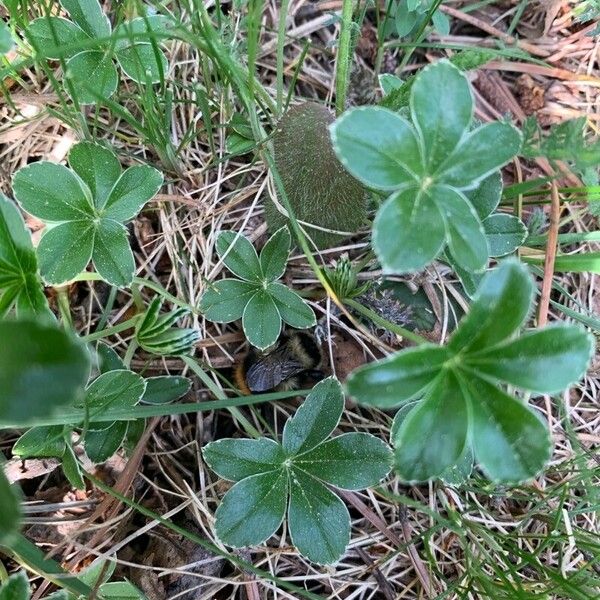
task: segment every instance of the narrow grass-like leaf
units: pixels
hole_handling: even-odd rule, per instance
[[[85,50],[68,59],[66,76],[71,79],[74,93],[81,104],[93,104],[104,98],[110,98],[117,89],[118,81],[118,73],[111,57],[103,51],[91,50]]]
[[[103,12],[98,0],[60,0],[60,3],[77,25],[90,36],[94,38],[104,38],[110,36],[112,30],[108,18]]]
[[[295,455],[305,452],[324,441],[336,428],[342,413],[344,405],[344,395],[340,384],[334,377],[329,377],[316,385],[292,418],[286,422],[283,433],[282,444],[288,455]]]
[[[445,347],[430,345],[423,345],[418,347],[408,349],[380,361],[362,366],[352,372],[346,382],[348,393],[362,403],[383,408],[392,408],[421,395],[440,373],[444,363],[451,358],[451,354]]]
[[[316,317],[311,307],[297,294],[281,283],[275,282],[271,282],[266,289],[267,293],[272,297],[283,321],[292,327],[299,329],[304,329],[316,326]]]
[[[438,206],[429,193],[415,188],[410,188],[391,195],[384,203],[378,212],[374,222],[373,237],[373,246],[385,272],[400,273],[411,272],[421,269],[434,259],[442,250],[446,236],[444,222]]]
[[[200,308],[206,318],[212,322],[227,323],[240,319],[248,302],[257,291],[257,284],[235,279],[224,279],[215,283],[205,291],[201,299]]]
[[[274,533],[282,523],[286,509],[288,494],[288,477],[286,472],[281,470],[258,474],[248,477],[237,483],[227,492],[216,512],[216,534],[222,542],[230,546],[239,547],[255,545],[262,543]]]
[[[98,464],[104,462],[114,455],[122,444],[127,430],[128,425],[126,421],[115,421],[107,429],[96,430],[92,429],[88,430],[85,436],[84,443],[86,454],[93,463]]]
[[[202,450],[204,459],[213,471],[224,479],[232,481],[239,481],[249,476],[281,469],[286,456],[281,445],[274,441],[267,438],[257,439],[224,439],[209,443]]]
[[[283,227],[272,235],[266,243],[260,254],[260,262],[264,278],[269,281],[274,281],[280,278],[284,274],[286,267],[290,248],[291,238],[290,233],[287,227]]]
[[[116,221],[108,218],[104,218],[99,221],[96,230],[92,258],[95,267],[101,277],[110,284],[119,287],[126,287],[131,284],[135,271],[135,260],[130,246],[126,226]]]
[[[294,466],[313,476],[341,489],[352,490],[358,490],[377,485],[388,474],[392,467],[392,454],[388,446],[381,440],[370,434],[353,432],[344,434],[324,442],[304,454],[294,459]]]
[[[128,168],[120,177],[110,192],[105,205],[98,205],[104,207],[104,216],[122,222],[126,222],[135,217],[146,203],[156,195],[163,183],[163,175],[156,169],[147,165],[139,165]]]
[[[281,331],[281,316],[270,294],[263,290],[258,290],[251,298],[245,308],[243,313],[242,320],[243,329],[249,342],[254,346],[262,350],[267,348],[275,343]]]
[[[482,223],[489,246],[489,255],[492,257],[501,257],[515,252],[523,243],[527,237],[528,233],[527,227],[520,219],[513,215],[499,213],[488,216]]]
[[[293,469],[290,475],[290,500],[288,518],[288,525],[292,542],[301,553],[312,561],[321,564],[330,564],[336,562],[343,554],[350,540],[350,517],[345,504],[319,481],[299,470]]]
[[[47,16],[33,20],[26,29],[27,37],[35,48],[47,58],[54,59],[63,58],[67,58],[81,51],[75,47],[77,44],[83,42],[89,42],[90,38],[81,28],[70,21],[61,17]]]
[[[262,270],[258,256],[254,247],[246,237],[233,231],[224,231],[218,236],[216,244],[217,252],[222,259],[226,267],[237,276],[247,281],[259,282],[263,280]]]

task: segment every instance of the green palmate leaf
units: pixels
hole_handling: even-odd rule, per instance
[[[423,170],[421,163],[421,150],[413,128],[407,121],[395,113],[386,109],[371,107],[353,109],[345,113],[330,128],[334,150],[345,168],[355,177],[368,186],[384,190],[392,190],[407,184],[414,184]]]
[[[95,267],[101,277],[110,284],[119,287],[125,287],[131,284],[135,270],[135,260],[131,249],[129,245],[127,229],[123,224],[108,218],[102,218],[98,223],[93,240],[93,250],[92,259]]]
[[[474,298],[467,316],[462,320],[458,329],[452,337],[448,346],[451,351],[475,351],[493,346],[509,337],[523,324],[529,313],[531,301],[533,297],[533,281],[525,266],[514,260],[506,260],[500,264],[498,268],[485,276]]]
[[[488,243],[489,247],[489,255],[493,257],[501,257],[514,252],[517,248],[523,244],[528,234],[527,226],[518,218],[512,215],[498,213],[489,216],[483,221],[483,225]]]
[[[287,227],[283,227],[275,232],[267,242],[263,248],[260,255],[260,262],[264,278],[269,281],[274,281],[278,279],[283,275],[285,271],[290,248],[291,239],[289,231]]]
[[[288,518],[288,523],[291,539],[300,552],[314,562],[321,564],[328,564],[336,562],[342,555],[350,539],[350,517],[347,509],[343,502],[320,482],[302,471],[294,468],[290,475],[290,500]]]
[[[339,488],[350,490],[357,490],[376,485],[390,472],[392,464],[392,457],[389,447],[379,439],[369,434],[363,433],[347,433],[324,442],[313,449],[301,455],[294,461],[294,465],[303,471]]]
[[[4,316],[13,306],[18,316],[30,314],[46,317],[52,316],[45,297],[37,270],[37,262],[30,235],[26,228],[22,217],[15,205],[7,198],[0,193],[0,316]]]
[[[163,175],[156,169],[147,165],[129,167],[120,177],[110,192],[105,204],[98,203],[98,206],[104,208],[103,216],[122,222],[125,222],[135,217],[146,203],[157,194],[163,182]]]
[[[69,221],[58,225],[46,231],[41,239],[37,250],[41,274],[44,280],[51,284],[60,284],[72,279],[86,268],[92,256],[95,235],[93,226],[90,221]]]
[[[280,444],[267,438],[257,439],[224,439],[209,443],[203,449],[203,457],[212,470],[225,480],[237,481],[258,474],[273,471],[281,468],[286,458],[286,454]]]
[[[111,424],[108,428],[99,430],[90,429],[85,433],[84,445],[86,453],[89,458],[93,463],[98,464],[104,462],[114,455],[122,444],[126,434],[128,425],[127,421],[118,421]]]
[[[476,188],[465,193],[469,201],[475,209],[481,220],[489,216],[498,206],[500,202],[502,194],[502,176],[500,171],[496,171],[481,181]]]
[[[292,418],[286,422],[283,433],[282,444],[288,455],[296,455],[307,451],[324,441],[333,431],[337,426],[343,410],[344,404],[343,392],[340,383],[334,378],[330,377],[320,382],[316,385]]]
[[[26,573],[22,570],[8,577],[9,578],[0,585],[0,600],[30,600],[30,585]]]
[[[200,309],[208,320],[215,322],[228,323],[240,319],[248,302],[258,290],[256,284],[244,281],[233,279],[224,279],[217,282],[205,291],[202,297],[200,305]]]
[[[527,480],[539,473],[550,458],[551,450],[549,433],[547,427],[537,415],[521,401],[507,394],[491,384],[478,378],[470,378],[466,383],[473,421],[472,440],[475,455],[489,479],[506,482],[517,482]]]
[[[78,176],[64,166],[49,162],[42,161],[29,165],[18,170],[13,177],[13,190],[17,200],[24,210],[36,217],[48,222],[74,221],[87,219],[93,217],[93,208],[91,194],[89,190]]]
[[[263,280],[263,276],[260,262],[255,249],[248,239],[244,236],[231,231],[226,231],[221,233],[217,239],[216,246],[219,255],[228,269],[237,276],[247,281],[259,282]]]
[[[105,38],[110,36],[112,30],[108,19],[102,10],[98,0],[60,0],[60,3],[77,25],[90,36],[94,38]]]
[[[67,58],[76,54],[82,50],[77,45],[83,42],[89,41],[90,37],[79,27],[70,21],[60,17],[47,16],[33,20],[27,28],[26,32],[28,39],[36,51],[51,59]]]
[[[59,407],[70,404],[80,395],[89,373],[89,360],[87,354],[81,345],[64,331],[35,322],[23,321],[16,322],[2,321],[0,325],[0,413],[0,422],[7,421],[13,423],[26,422],[33,415],[41,417],[51,414]]]
[[[73,89],[73,94],[81,104],[92,104],[108,98],[115,93],[118,83],[118,73],[111,57],[102,51],[92,50],[87,50],[74,55],[67,63],[67,70],[66,75],[70,78]]]
[[[93,421],[94,414],[104,413],[108,410],[133,407],[138,403],[145,391],[146,383],[142,377],[128,370],[118,370],[102,374],[89,385],[86,391],[85,404],[90,411],[90,420]]]
[[[482,270],[487,264],[489,250],[483,227],[475,211],[463,194],[451,188],[444,186],[434,186],[430,192],[435,201],[444,219],[449,252],[457,263],[464,269],[476,272]]]
[[[271,296],[276,306],[283,321],[292,327],[299,329],[303,329],[316,326],[316,318],[312,309],[300,296],[281,283],[275,282],[271,282],[266,289],[267,293]]]
[[[138,83],[144,84],[149,83],[157,83],[161,81],[161,74],[164,79],[168,66],[168,62],[163,52],[159,49],[148,43],[138,43],[117,51],[116,56],[122,69],[130,78]]]
[[[91,192],[95,209],[100,209],[104,206],[109,195],[121,175],[121,166],[115,154],[107,148],[99,144],[83,141],[73,146],[68,155],[69,165],[88,187]]]
[[[34,427],[25,432],[17,441],[12,449],[13,454],[22,458],[41,457],[60,457],[64,454],[65,448],[65,443],[63,431],[63,426],[50,426],[46,427]]]
[[[426,165],[429,171],[434,170],[453,152],[471,121],[473,114],[473,97],[467,78],[459,69],[447,61],[440,61],[423,69],[413,84],[411,91],[410,105],[413,121],[424,141]]]
[[[410,188],[390,196],[378,212],[374,223],[373,238],[373,246],[386,272],[410,272],[420,269],[436,257],[443,247],[446,235],[444,224],[439,208],[430,193],[414,188]]]
[[[10,485],[6,477],[2,468],[0,468],[0,547],[3,546],[9,547],[15,534],[17,534],[21,517],[20,502],[20,498],[15,487]]]
[[[281,317],[276,305],[269,293],[265,290],[258,290],[251,298],[245,308],[243,313],[242,320],[243,329],[249,342],[254,346],[260,349],[265,349],[275,343],[281,331]]]
[[[77,489],[84,490],[85,488],[85,484],[82,473],[81,467],[71,444],[70,440],[66,440],[66,445],[65,452],[62,457],[62,469],[65,476],[72,486]]]
[[[378,362],[362,366],[351,373],[346,382],[348,393],[362,402],[383,408],[391,408],[421,395],[441,371],[445,362],[451,358],[451,354],[446,348],[432,345],[422,345],[397,354]]]
[[[448,371],[438,377],[422,402],[407,415],[398,432],[395,454],[396,470],[404,481],[423,481],[441,475],[446,468],[456,463],[462,455],[465,449],[469,427],[469,411],[458,380],[452,371]]]
[[[486,177],[510,161],[519,151],[521,144],[521,133],[509,123],[495,122],[481,126],[464,137],[454,152],[440,167],[440,181],[449,185],[461,188],[470,188],[479,180]]]
[[[272,535],[279,527],[283,520],[286,508],[288,495],[288,475],[283,469],[259,474],[248,477],[237,483],[227,492],[216,512],[216,534],[222,542],[235,547],[240,547],[260,544]]]
[[[542,330],[528,332],[519,338],[470,355],[466,358],[465,363],[469,368],[490,377],[530,391],[541,393],[554,393],[560,391],[581,378],[587,369],[594,350],[594,342],[591,335],[574,326],[563,325],[549,327]]]
[[[159,376],[155,377],[146,378],[146,389],[140,401],[150,404],[166,404],[176,400],[187,394],[191,387],[192,381],[186,377],[176,376]]]

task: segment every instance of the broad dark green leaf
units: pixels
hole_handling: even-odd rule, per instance
[[[242,318],[242,323],[244,332],[249,342],[256,347],[263,350],[275,343],[279,336],[282,324],[280,314],[270,294],[265,290],[258,290],[251,298],[248,302],[244,310]]]
[[[42,55],[51,59],[57,59],[63,57],[67,58],[81,51],[77,46],[83,42],[89,41],[90,37],[79,27],[70,21],[61,17],[45,16],[32,21],[26,30],[27,37],[34,49]]]
[[[93,418],[96,413],[110,413],[110,409],[129,408],[135,406],[139,401],[144,393],[146,385],[142,377],[137,374],[127,370],[119,370],[102,374],[89,385],[86,391],[85,402],[90,411],[90,419],[93,423]]]
[[[98,464],[104,462],[114,455],[122,444],[126,433],[128,425],[127,421],[118,421],[111,424],[108,428],[99,430],[89,429],[85,435],[84,444],[86,454],[93,463]]]
[[[526,267],[517,261],[508,259],[504,261],[495,269],[486,274],[471,304],[469,312],[461,321],[457,330],[449,341],[448,348],[452,351],[473,352],[491,347],[508,338],[520,327],[528,316],[533,295],[533,281]]]
[[[331,137],[334,150],[340,161],[351,174],[366,185],[377,189],[390,190],[409,184],[414,184],[423,170],[421,162],[421,150],[414,130],[407,120],[387,109],[375,107],[361,107],[347,111],[331,125]]]
[[[280,278],[284,274],[286,267],[290,248],[291,238],[290,233],[287,227],[282,227],[271,236],[263,248],[260,254],[260,262],[264,278],[269,281],[274,281]]]
[[[41,457],[61,457],[65,451],[64,430],[63,426],[49,426],[45,427],[34,427],[28,430],[17,440],[12,449],[13,454],[22,458]]]
[[[80,104],[95,104],[111,97],[116,90],[118,83],[118,74],[112,58],[103,51],[87,50],[77,54],[68,60],[66,75],[70,80],[73,90],[73,94]]]
[[[99,369],[100,373],[104,373],[117,370],[126,370],[127,368],[124,362],[113,348],[102,342],[98,342],[96,348]]]
[[[471,446],[467,445],[463,454],[458,460],[456,464],[449,467],[440,475],[440,478],[445,484],[455,486],[460,486],[468,480],[472,473],[474,465],[474,454]]]
[[[217,239],[216,245],[217,251],[223,262],[228,269],[237,276],[247,281],[260,282],[264,279],[258,256],[253,246],[245,236],[232,231],[226,231],[221,233]]]
[[[146,600],[146,596],[141,592],[131,583],[127,581],[117,581],[115,582],[110,582],[104,583],[100,588],[101,597],[105,599],[126,600]]]
[[[0,464],[0,546],[5,546],[9,548],[15,534],[17,534],[21,519],[20,498],[17,489],[10,485]]]
[[[26,423],[34,416],[42,417],[53,413],[58,407],[72,404],[81,394],[89,373],[89,357],[82,345],[64,331],[53,327],[27,321],[0,321],[0,413],[0,423],[5,422],[13,424]]]
[[[484,276],[484,272],[476,273],[463,269],[454,259],[449,253],[445,253],[444,259],[449,265],[458,277],[465,293],[470,298],[474,297]]]
[[[98,0],[60,0],[60,3],[77,25],[90,36],[94,38],[105,38],[110,36],[112,30],[108,18],[103,12]]]
[[[164,404],[172,402],[182,397],[190,390],[192,383],[190,379],[180,376],[159,376],[146,378],[146,389],[142,397],[141,401],[149,404]]]
[[[278,310],[283,321],[292,327],[299,329],[304,329],[316,326],[316,317],[311,307],[297,294],[284,285],[278,282],[272,282],[268,284],[267,293],[270,294]]]
[[[46,317],[52,317],[46,298],[43,293],[42,284],[37,271],[37,261],[29,233],[18,208],[7,198],[0,193],[0,308],[0,318],[14,306],[17,316],[30,314]]]
[[[594,352],[594,340],[592,336],[576,326],[568,325],[557,325],[540,330],[527,332],[519,338],[465,357],[465,363],[470,369],[487,376],[533,392],[544,393],[553,393],[561,391],[581,378],[587,369]]]
[[[487,240],[482,225],[476,212],[462,193],[445,186],[434,186],[430,192],[444,218],[447,236],[448,250],[456,262],[465,270],[476,272],[480,271],[487,265],[489,252]]]
[[[116,561],[101,558],[97,558],[79,574],[78,579],[90,587],[94,588],[107,582],[112,576],[116,567]]]
[[[62,469],[65,476],[72,486],[77,489],[84,490],[85,488],[85,484],[82,473],[82,470],[74,451],[70,443],[66,443],[65,452],[62,457]]]
[[[96,228],[92,258],[95,267],[100,276],[109,283],[117,287],[126,287],[131,284],[135,271],[135,260],[129,244],[127,228],[122,224],[109,218],[102,218]]]
[[[344,395],[340,384],[334,377],[329,377],[318,383],[306,398],[293,417],[286,422],[283,433],[282,444],[288,455],[297,455],[309,450],[327,439],[337,426],[344,407]]]
[[[261,544],[277,530],[283,521],[288,497],[288,474],[283,469],[255,475],[248,477],[237,483],[227,492],[216,512],[216,533],[219,539],[225,544],[236,547],[241,547]]]
[[[513,215],[499,213],[488,216],[483,222],[485,233],[489,246],[489,255],[492,257],[501,257],[515,252],[524,242],[527,237],[528,233],[527,227],[520,219]]]
[[[115,184],[121,175],[121,165],[113,152],[104,146],[91,142],[83,141],[73,146],[68,155],[69,165],[84,182],[91,192],[94,205],[97,209],[101,209],[105,204],[108,197]]]
[[[381,480],[385,478],[392,468],[392,454],[387,444],[369,433],[347,433],[326,441],[304,454],[294,459],[294,466],[336,487],[348,490],[358,490],[377,485]]]
[[[394,90],[400,89],[404,83],[402,79],[392,74],[387,73],[379,75],[379,83],[385,96]]]
[[[128,77],[137,82],[143,84],[160,82],[161,76],[165,78],[168,68],[168,63],[163,51],[149,43],[138,43],[116,51],[116,56],[122,69]]]
[[[499,204],[501,199],[503,186],[502,181],[502,176],[500,171],[496,171],[481,181],[475,188],[464,193],[477,212],[481,220],[485,219],[496,209]]]
[[[445,347],[426,344],[416,347],[406,349],[382,360],[362,366],[352,372],[346,382],[348,393],[362,403],[387,409],[397,406],[405,402],[420,396],[439,374],[445,362],[451,358],[451,354]]]
[[[390,442],[395,448],[399,443],[398,435],[401,426],[411,410],[415,408],[419,404],[420,400],[413,400],[405,403],[401,406],[394,416],[390,430]]]
[[[464,137],[452,155],[449,156],[440,168],[438,181],[458,188],[471,188],[477,181],[486,177],[504,165],[518,154],[521,144],[521,134],[515,127],[508,123],[502,122],[494,122],[479,127]]]
[[[452,371],[446,371],[444,375],[440,375],[423,400],[407,416],[401,426],[396,438],[395,459],[395,467],[398,474],[404,481],[411,482],[425,481],[439,476],[450,466],[456,463],[462,455],[465,449],[469,427],[469,411],[459,381]]]
[[[51,284],[60,284],[70,280],[86,269],[92,256],[95,234],[92,221],[67,221],[46,230],[40,241],[37,251],[41,274],[44,280]]]
[[[290,475],[290,500],[288,516],[289,533],[293,543],[302,555],[319,564],[330,564],[336,562],[343,554],[350,540],[350,517],[345,504],[319,481],[297,469],[293,469]]]
[[[21,570],[16,573],[8,577],[0,586],[0,600],[30,600],[30,587],[28,578],[24,570]]]
[[[7,54],[14,46],[14,42],[10,30],[7,25],[4,21],[0,21],[0,54]]]
[[[442,249],[446,238],[446,232],[443,219],[437,204],[429,193],[413,188],[392,194],[380,208],[374,221],[373,236],[373,246],[385,272],[402,273],[415,271],[424,267],[436,257]]]
[[[206,318],[212,322],[227,323],[240,319],[248,302],[257,291],[257,284],[235,279],[223,279],[208,287],[202,297],[200,304],[200,309]]]
[[[223,439],[207,444],[202,451],[204,459],[211,469],[221,477],[228,480],[237,481],[256,474],[270,472],[281,468],[286,458],[286,455],[281,445],[271,439],[261,438],[257,439]]]
[[[515,483],[530,479],[539,473],[550,458],[551,452],[550,436],[547,427],[535,413],[521,401],[511,396],[484,380],[472,378],[468,380],[469,398],[473,422],[472,431],[472,439],[475,456],[488,477],[492,480],[504,483]]]
[[[439,165],[453,152],[472,120],[473,112],[473,96],[466,76],[456,67],[446,60],[442,60],[424,68],[416,78],[411,90],[410,105],[413,121],[422,138],[425,151],[425,160],[428,173],[434,173]]]
[[[124,171],[110,192],[105,205],[101,205],[104,209],[103,215],[116,221],[125,222],[135,217],[146,203],[157,194],[163,182],[163,176],[161,172],[149,165],[140,165],[130,167]]]
[[[16,199],[25,211],[40,219],[49,222],[55,222],[85,220],[93,217],[93,208],[91,194],[88,188],[76,174],[64,166],[46,161],[40,161],[17,170],[13,178],[13,191]]]

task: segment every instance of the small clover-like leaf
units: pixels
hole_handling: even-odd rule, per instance
[[[76,489],[85,490],[85,484],[80,464],[76,456],[70,440],[66,440],[65,452],[61,458],[61,464],[63,472],[69,483]]]
[[[212,470],[225,480],[237,481],[256,474],[269,472],[281,468],[286,458],[286,455],[281,445],[274,441],[266,438],[257,439],[224,439],[209,443],[203,449],[203,457]]]
[[[225,495],[216,512],[216,533],[221,541],[231,546],[240,547],[260,544],[272,535],[280,526],[284,518],[288,496],[288,476],[285,470],[275,470],[265,473],[261,473],[245,478],[234,485]]]
[[[408,349],[380,361],[362,366],[352,372],[346,382],[348,393],[362,402],[383,408],[390,408],[401,404],[421,395],[425,390],[437,377],[446,361],[450,359],[451,353],[443,347],[426,344],[418,347]]]
[[[224,279],[218,281],[206,290],[201,299],[200,308],[206,318],[211,321],[221,323],[228,323],[240,319],[248,302],[254,295],[258,291],[257,284],[235,279]]]
[[[149,404],[166,404],[178,399],[185,395],[190,389],[192,384],[191,380],[185,377],[177,376],[158,376],[145,378],[146,384],[146,389],[140,401]]]
[[[421,163],[421,149],[413,128],[404,118],[389,110],[375,107],[366,107],[349,110],[331,125],[331,135],[334,150],[345,168],[365,185],[382,190],[392,190],[402,186],[414,184],[423,170]]]
[[[316,326],[316,318],[312,309],[300,296],[281,283],[273,282],[267,286],[266,290],[274,302],[278,310],[282,320],[292,327],[299,329],[304,329]]]
[[[92,259],[95,267],[101,277],[110,284],[119,287],[125,287],[131,284],[135,270],[135,260],[129,244],[127,229],[123,224],[108,218],[99,220],[93,239],[93,246]]]
[[[67,58],[81,51],[77,46],[80,43],[89,41],[90,37],[81,28],[70,21],[61,17],[49,16],[45,16],[34,20],[30,23],[26,30],[27,37],[34,49],[50,59]]]
[[[46,426],[44,427],[34,427],[28,430],[17,440],[12,449],[13,454],[22,458],[39,457],[60,457],[64,454],[65,448],[65,442],[63,432],[64,426]]]
[[[143,378],[137,374],[127,370],[120,370],[103,373],[88,386],[84,402],[90,412],[90,419],[93,423],[93,418],[96,414],[105,413],[107,409],[120,408],[131,408],[139,402],[145,391],[146,384]]]
[[[110,36],[112,30],[108,19],[102,10],[98,0],[60,0],[60,3],[77,25],[90,36],[94,38],[105,38]]]
[[[249,342],[256,347],[263,350],[274,344],[277,340],[280,334],[282,325],[281,316],[273,299],[269,293],[265,290],[260,289],[251,297],[246,306],[242,318],[242,325]]]
[[[116,53],[116,57],[122,69],[127,76],[138,83],[144,84],[149,83],[157,83],[165,76],[168,66],[168,62],[163,52],[159,49],[148,43],[137,43],[118,50]]]
[[[339,488],[349,490],[357,490],[376,485],[391,471],[392,456],[389,447],[381,440],[370,434],[353,432],[344,434],[324,442],[294,459],[294,465],[313,476]]]
[[[320,382],[315,386],[292,418],[286,422],[283,433],[282,444],[288,455],[296,455],[311,449],[325,440],[337,426],[342,414],[344,403],[343,391],[339,382],[334,377],[329,377]]]
[[[282,227],[271,236],[263,248],[260,254],[260,262],[263,275],[266,280],[271,282],[281,278],[285,270],[289,253],[291,241],[290,233],[287,227]]]
[[[483,225],[489,248],[489,255],[492,257],[501,257],[510,254],[515,251],[521,246],[527,237],[528,231],[524,223],[517,216],[501,213],[491,215],[484,219]]]
[[[4,469],[0,469],[0,546],[9,547],[14,538],[15,534],[17,534],[21,518],[20,497],[18,487],[10,485],[4,473]]]
[[[22,569],[16,573],[8,577],[0,586],[0,600],[30,600],[30,585],[26,574]]]
[[[500,202],[502,194],[502,176],[500,171],[496,171],[481,181],[475,188],[464,193],[475,209],[482,220],[489,216],[498,206]]]
[[[322,483],[311,476],[298,469],[293,469],[290,475],[290,500],[288,518],[288,525],[292,542],[304,556],[319,564],[330,564],[336,562],[343,554],[350,540],[350,516],[344,503]]]
[[[233,231],[224,231],[218,236],[216,244],[217,252],[228,269],[237,276],[246,281],[259,282],[263,280],[263,276],[260,262],[258,256],[254,247],[246,237]]]
[[[0,20],[0,55],[8,53],[14,46],[14,41],[11,34],[10,30],[6,22]]]
[[[92,104],[112,96],[117,89],[118,81],[118,73],[111,57],[103,51],[93,50],[85,50],[68,59],[66,76],[70,78],[73,89],[73,94],[81,104]]]
[[[134,18],[119,25],[115,30],[115,38],[117,38],[115,46],[118,50],[138,43],[147,43],[150,36],[154,37],[158,44],[162,41],[161,37],[165,35],[169,32],[172,21],[164,15],[156,14]]]
[[[128,427],[127,421],[117,421],[112,423],[106,429],[88,429],[85,435],[84,441],[84,445],[87,456],[93,463],[98,464],[107,461],[110,457],[114,455],[122,444]]]
[[[446,231],[439,207],[430,193],[414,188],[410,188],[391,195],[384,203],[378,212],[374,223],[373,238],[373,245],[384,269],[388,272],[410,272],[422,268],[437,256],[442,249],[446,238]]]

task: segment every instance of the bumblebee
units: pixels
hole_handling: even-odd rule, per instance
[[[318,344],[313,336],[305,332],[298,331],[290,333],[284,333],[273,347],[262,353],[252,347],[242,361],[234,367],[234,380],[239,390],[246,395],[271,391],[282,391],[300,389],[311,381],[317,381],[323,378],[324,374],[319,368],[322,363],[322,354]]]

